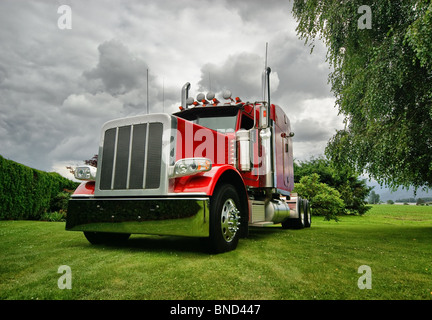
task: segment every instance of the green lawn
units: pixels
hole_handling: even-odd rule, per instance
[[[204,242],[196,239],[135,235],[125,244],[120,246],[90,245],[81,232],[67,232],[63,222],[0,221],[0,299],[159,299],[337,299],[401,299],[432,300],[432,207],[388,205],[375,206],[363,217],[345,216],[338,222],[327,222],[319,217],[314,217],[312,227],[304,230],[283,230],[279,227],[272,227],[252,229],[248,239],[242,239],[236,251],[218,255],[206,254]],[[57,273],[60,265],[70,266],[72,274],[72,289],[59,290],[57,282],[61,274]],[[371,268],[372,289],[360,290],[357,283],[360,276],[357,269],[364,264]]]

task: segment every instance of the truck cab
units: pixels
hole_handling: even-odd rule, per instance
[[[113,120],[105,123],[101,131],[97,169],[86,166],[75,168],[75,178],[83,180],[69,201],[66,225],[66,230],[81,231],[91,243],[127,240],[131,234],[149,234],[196,237],[206,238],[210,251],[219,253],[236,249],[240,237],[247,237],[250,227],[261,227],[280,223],[283,228],[301,228],[311,226],[309,202],[291,193],[294,186],[292,134],[289,120],[282,108],[267,101],[245,102],[238,97],[233,99],[230,92],[224,92],[220,103],[213,93],[199,94],[196,99],[189,97],[190,84],[186,82],[181,91],[181,101],[180,111],[173,114],[151,114]]]

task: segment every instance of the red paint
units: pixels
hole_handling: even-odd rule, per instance
[[[74,193],[74,195],[92,195],[94,194],[95,186],[95,181],[84,181],[86,182],[82,182],[77,188]]]
[[[229,162],[228,146],[230,141],[235,138],[235,134],[224,134],[204,127],[183,119],[179,118],[177,120],[176,155],[176,161],[185,158],[202,157],[210,159],[213,164],[225,164]]]
[[[197,174],[192,176],[188,176],[177,178],[175,180],[174,192],[179,193],[203,193],[207,195],[212,195],[217,182],[222,174],[228,170],[233,170],[241,177],[240,173],[231,165],[214,165],[210,171]]]
[[[252,163],[252,170],[245,172],[238,172],[233,161],[234,152],[232,148],[238,148],[235,144],[235,133],[230,133],[224,134],[204,127],[178,117],[177,124],[176,161],[183,158],[204,157],[210,159],[214,167],[210,172],[202,173],[187,177],[176,178],[174,185],[174,192],[178,193],[187,192],[203,192],[210,195],[220,175],[214,173],[219,172],[222,165],[226,166],[224,170],[232,169],[239,173],[243,180],[246,186],[260,188],[265,183],[264,176],[259,174],[263,172],[262,164],[262,160],[265,156],[259,137],[258,131],[256,132],[255,143],[251,147],[256,163]],[[276,188],[290,192],[293,190],[292,150],[292,144],[291,139],[288,135],[291,129],[288,119],[280,107],[272,104],[270,107],[270,118],[274,121],[275,127],[275,143],[274,154],[276,166]],[[238,113],[235,131],[238,131],[242,126],[241,120],[243,115],[253,121],[254,117],[253,112],[254,106],[246,103]],[[255,117],[255,123],[259,124],[259,109],[256,107]],[[216,166],[218,170],[214,171]]]
[[[175,178],[174,183],[170,185],[169,192],[180,193],[200,193],[208,195],[212,195],[214,188],[220,177],[226,170],[234,170],[241,178],[246,186],[258,188],[263,186],[262,165],[262,160],[265,156],[263,147],[260,141],[258,130],[251,146],[251,151],[255,160],[250,171],[244,172],[239,172],[234,161],[236,145],[235,133],[245,126],[242,122],[242,117],[247,117],[249,127],[244,129],[250,129],[254,119],[257,125],[259,121],[259,108],[256,108],[254,118],[254,106],[246,103],[238,112],[235,132],[228,133],[223,133],[212,130],[181,118],[177,117],[177,128],[175,161],[186,158],[202,157],[210,159],[212,163],[212,170],[190,176]],[[292,142],[289,134],[291,129],[288,118],[280,107],[272,104],[270,108],[270,116],[274,123],[275,132],[274,143],[274,154],[276,166],[276,188],[290,192],[293,188],[292,149]],[[87,181],[80,184],[73,195],[93,195],[95,190],[95,181]]]

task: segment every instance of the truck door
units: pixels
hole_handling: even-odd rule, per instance
[[[278,189],[287,191],[291,191],[294,187],[293,182],[293,170],[292,147],[292,140],[290,136],[290,123],[288,118],[281,108],[277,107],[276,106],[275,136],[275,145],[276,167],[276,177],[277,181],[276,185]]]

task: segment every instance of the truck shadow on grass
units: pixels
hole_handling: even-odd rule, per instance
[[[174,251],[181,252],[206,253],[208,250],[207,239],[203,238],[175,237],[177,236],[152,236],[132,235],[130,239],[122,245],[129,249],[140,251],[153,252],[170,252]]]
[[[95,248],[95,249],[100,248],[116,250],[125,250],[152,252],[186,252],[208,254],[212,253],[209,249],[208,238],[200,238],[184,237],[168,236],[146,235],[133,234],[127,241],[115,243],[109,243],[92,245],[88,243],[88,245]],[[287,232],[287,230],[283,230],[280,228],[250,228],[248,237],[240,239],[239,246],[240,246],[250,240],[257,241],[264,241],[266,238],[277,237],[279,233]]]

